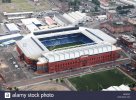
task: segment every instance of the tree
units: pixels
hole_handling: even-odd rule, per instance
[[[2,3],[11,3],[11,0],[2,0]]]
[[[50,82],[51,81],[54,79],[50,78]]]
[[[56,83],[60,80],[56,79]]]
[[[84,10],[83,8],[82,13],[85,13],[85,9]]]
[[[78,6],[80,4],[80,0],[70,0],[69,3],[70,6]]]
[[[63,83],[64,81],[65,80],[61,79],[60,82]]]
[[[93,2],[94,4],[99,6],[100,4],[99,0],[92,0],[92,4]]]
[[[94,9],[95,9],[95,13],[96,12],[98,11],[98,7],[96,5]]]
[[[8,90],[12,91],[13,90],[12,87],[7,87]]]
[[[20,90],[16,87],[14,87],[15,92],[16,91],[18,91]]]

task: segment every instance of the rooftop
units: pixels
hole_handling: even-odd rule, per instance
[[[45,53],[43,55],[47,60],[49,62],[53,62],[65,60],[77,58],[83,56],[93,55],[102,53],[116,50],[118,49],[114,46],[106,44],[97,44],[95,45],[80,47],[73,48],[71,49],[72,48],[65,50],[56,51]]]
[[[107,23],[111,25],[116,27],[117,25],[117,27],[121,26],[125,26],[132,25],[126,21],[108,21]]]
[[[65,18],[60,14],[55,14],[55,16],[63,22],[67,24],[67,25],[72,24],[72,23]]]
[[[136,40],[134,36],[126,35],[122,35],[122,37],[120,37],[129,42],[135,42]]]
[[[97,29],[91,29],[83,27],[76,28],[68,26],[69,27],[65,27],[50,29],[43,31],[44,30],[35,32],[32,34],[31,34],[27,37],[19,41],[17,41],[17,44],[24,53],[26,55],[30,58],[32,59],[36,59],[36,60],[43,54],[48,56],[49,55],[53,53],[56,53],[57,56],[60,51],[60,55],[62,55],[62,52],[69,52],[69,55],[71,54],[70,52],[73,52],[72,55],[74,54],[76,58],[77,55],[81,56],[82,52],[83,52],[84,55],[87,51],[89,55],[93,54],[100,53],[108,51],[118,49],[113,46],[112,45],[116,43],[116,39],[115,39],[101,31]],[[89,44],[73,47],[75,48],[69,48],[59,49],[51,51],[48,50],[46,46],[38,39],[50,38],[54,37],[59,36],[59,39],[62,40],[62,35],[68,35],[75,34],[76,36],[80,33],[81,33],[91,40],[95,42],[95,44]],[[52,39],[52,41],[50,41],[51,44],[57,40]],[[93,48],[96,48],[96,51],[93,51]],[[72,40],[70,41],[76,41],[72,38],[71,38]],[[69,42],[67,39],[65,42]],[[78,53],[81,51],[81,54]],[[62,44],[64,41],[63,39]],[[90,52],[89,50],[90,48]],[[60,59],[62,59],[61,57]],[[69,59],[68,57],[67,59]],[[53,61],[52,59],[51,61]],[[86,39],[85,40],[86,42]],[[87,41],[88,43],[88,40]],[[113,49],[110,49],[111,48]]]
[[[6,24],[6,25],[10,32],[11,31],[20,31],[18,27],[16,27],[18,26],[13,23],[8,23],[10,24]]]
[[[49,17],[46,17],[44,18],[47,24],[49,25],[56,24],[56,22]]]
[[[103,91],[130,91],[130,87],[126,85],[123,84],[119,86],[112,86],[106,89],[101,90]]]

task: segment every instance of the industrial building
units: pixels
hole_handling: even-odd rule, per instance
[[[55,14],[53,19],[60,25],[63,26],[71,25],[72,23],[65,18],[60,14]]]
[[[48,29],[58,27],[59,26],[51,17],[47,16],[43,18],[45,19],[43,20],[39,20],[36,18],[35,18],[21,19],[21,21],[25,27],[29,32],[30,33],[34,32],[35,31]]]
[[[7,41],[12,40],[19,40],[23,38],[23,36],[19,33],[15,33],[17,34],[9,34],[1,36],[0,37],[0,44]]]
[[[15,19],[20,19],[27,18],[31,18],[31,17],[34,12],[30,11],[32,12],[19,12],[13,13],[3,12],[3,14],[6,18],[10,20]]]
[[[20,60],[24,60],[27,64],[31,65],[36,68],[38,73],[52,73],[77,68],[89,66],[115,60],[121,57],[119,53],[121,49],[121,48],[115,46],[114,43],[115,45],[116,41],[117,40],[98,29],[91,29],[83,27],[80,27],[68,26],[66,27],[61,27],[45,30],[37,31],[32,34],[28,37],[16,42],[16,45]]]
[[[13,23],[8,23],[10,24],[5,24],[5,25],[11,34],[12,33],[16,33],[20,32],[20,30],[17,25],[16,25]]]
[[[64,15],[57,14],[53,16],[55,17],[53,19],[62,26],[73,25],[79,25],[87,21],[88,19],[89,21],[89,17],[85,15],[87,14],[83,13],[82,13],[78,11],[74,11],[76,12],[66,13],[62,14]]]
[[[42,24],[37,18],[29,18],[27,19],[21,19],[21,21],[29,31],[30,32],[31,32],[39,30],[39,27],[43,25]]]
[[[47,17],[44,18],[46,23],[50,26],[51,25],[56,25],[57,23],[51,18],[47,16]]]
[[[129,22],[125,21],[106,21],[108,22],[101,23],[100,26],[101,28],[105,28],[111,32],[114,33],[119,33],[128,32],[132,32],[134,29],[133,24],[132,26]]]

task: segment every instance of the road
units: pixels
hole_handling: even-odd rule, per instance
[[[116,66],[120,63],[128,62],[129,59],[125,58],[127,59],[123,59],[115,61],[107,62],[102,64],[94,65],[96,67],[88,66],[87,66],[83,68],[76,69],[63,72],[59,73],[46,74],[41,76],[35,77],[34,77],[31,79],[27,79],[19,81],[7,83],[6,82],[5,86],[9,86],[14,87],[14,86],[18,87],[27,86],[34,85],[46,82],[49,82],[50,80],[50,79],[65,78],[77,75],[81,75],[85,74],[89,72],[91,73],[92,71],[94,72],[103,68],[104,69],[103,71]]]
[[[105,69],[107,68],[102,68],[96,71],[87,71],[87,67],[86,69],[82,69],[81,71],[81,69],[76,71],[67,72],[59,74],[58,73],[52,74],[45,76],[34,78],[28,80],[28,79],[21,81],[15,82],[8,84],[5,85],[8,86],[14,87],[15,86],[20,88],[21,87],[35,85],[47,82],[52,81],[50,79],[65,78],[67,78],[73,76],[85,75],[86,74],[93,73],[101,71],[109,70],[113,68],[111,67],[112,68],[109,68]]]
[[[124,72],[124,71],[119,68],[116,68],[128,77],[135,82],[136,82],[136,79],[135,79],[128,74]]]

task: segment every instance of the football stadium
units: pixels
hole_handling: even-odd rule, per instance
[[[94,41],[90,39],[81,33],[75,33],[73,34],[69,34],[60,36],[56,36],[44,38],[41,38],[39,39],[42,43],[43,44],[50,50],[60,48],[66,47],[79,45],[84,44],[91,43],[89,44],[94,43]]]
[[[73,69],[76,68],[84,67],[92,65],[106,62],[115,60],[121,57],[119,53],[121,49],[121,48],[115,46],[114,43],[115,45],[116,41],[117,40],[98,29],[91,29],[83,27],[68,26],[66,27],[61,27],[45,30],[36,31],[32,33],[28,36],[19,41],[16,42],[17,52],[18,50],[20,60],[22,60],[26,62],[26,63],[35,67],[38,73],[51,73],[56,72]]]

